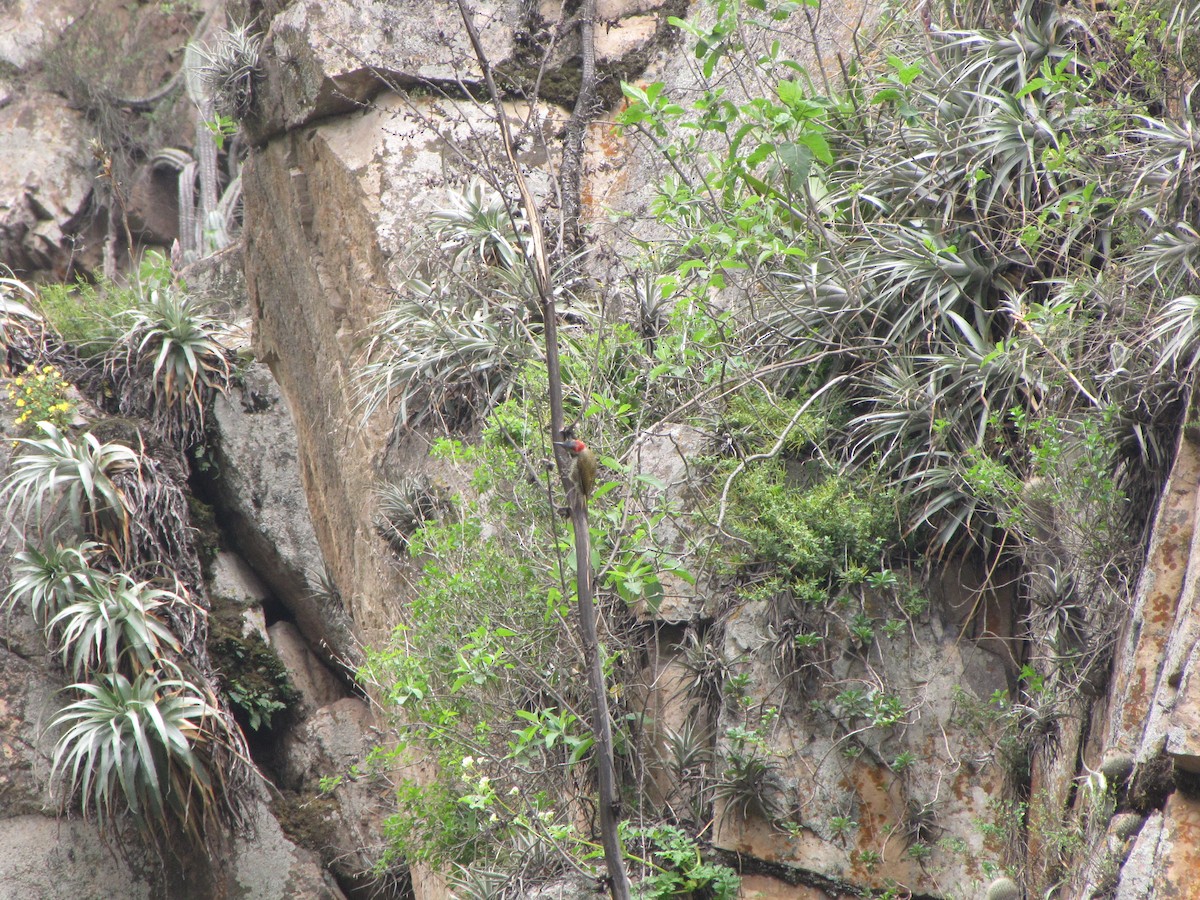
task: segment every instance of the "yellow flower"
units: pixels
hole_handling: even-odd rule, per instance
[[[25,384],[25,381],[23,377],[18,377],[14,380],[16,385],[21,386]]]
[[[47,377],[43,374],[39,374],[36,379],[39,383],[44,383]]]
[[[26,401],[23,399],[16,399],[16,405],[18,408],[26,406]]]
[[[49,374],[55,371],[54,366],[47,365],[42,369],[42,373]]]

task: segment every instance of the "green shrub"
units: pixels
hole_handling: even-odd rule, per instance
[[[812,448],[828,440],[831,429],[827,411],[813,409],[801,414],[793,426],[792,422],[805,398],[785,398],[768,391],[757,392],[743,391],[732,397],[723,414],[723,423],[734,441],[749,453],[767,452],[787,430],[787,435],[780,452],[787,456],[800,457],[811,454]]]
[[[251,730],[271,729],[279,716],[296,705],[300,697],[279,657],[257,631],[245,636],[242,632],[243,619],[239,608],[231,607],[214,610],[210,615],[208,641],[210,657],[235,711]]]
[[[75,285],[53,284],[42,286],[38,291],[37,308],[63,340],[74,347],[81,356],[93,359],[101,357],[113,346],[121,330],[115,318],[136,301],[136,293],[131,289],[122,289],[108,282],[94,284],[79,280]]]
[[[636,853],[652,866],[652,871],[635,884],[635,896],[641,900],[666,900],[683,897],[704,897],[713,900],[735,900],[740,894],[741,880],[733,869],[706,861],[697,843],[681,829],[668,825],[636,828],[622,822],[620,834],[630,853]]]
[[[426,862],[441,866],[448,862],[467,863],[475,859],[479,850],[479,843],[485,834],[486,818],[460,801],[466,789],[443,776],[435,780],[422,782],[406,779],[400,783],[396,792],[397,808],[384,822],[384,834],[390,844],[386,859],[401,859],[407,862]]]
[[[809,487],[790,483],[785,462],[769,460],[752,465],[736,480],[730,530],[750,545],[741,555],[746,562],[765,562],[785,568],[796,582],[831,579],[841,570],[855,564],[874,571],[884,551],[899,538],[897,505],[893,493],[860,477],[831,475]]]

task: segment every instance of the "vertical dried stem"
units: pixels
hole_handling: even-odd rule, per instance
[[[631,888],[617,831],[620,804],[616,784],[611,722],[599,645],[589,547],[589,528],[586,498],[571,485],[569,474],[571,461],[567,453],[555,444],[555,458],[561,481],[568,493],[576,549],[577,601],[580,634],[593,704],[593,733],[598,782],[600,833],[611,895],[616,900],[630,900]],[[532,269],[542,306],[551,419],[552,441],[561,441],[564,418],[554,299],[543,228],[537,206],[518,165],[505,112],[475,26],[464,0],[456,1],[493,104],[506,157],[530,227],[531,239],[527,260]],[[585,9],[584,19],[589,45],[591,20]],[[594,11],[594,0],[586,0],[586,5]],[[577,104],[576,116],[581,114]]]

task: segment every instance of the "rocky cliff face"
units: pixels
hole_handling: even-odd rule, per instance
[[[217,289],[249,312],[255,358],[240,388],[216,403],[219,481],[211,498],[227,543],[214,588],[284,660],[303,696],[303,714],[269,753],[284,796],[255,801],[256,837],[235,841],[220,867],[159,865],[140,851],[119,859],[96,851],[100,838],[87,820],[53,823],[44,723],[61,686],[29,621],[8,620],[0,647],[0,883],[20,885],[21,896],[146,896],[317,897],[382,889],[369,876],[387,791],[375,783],[328,799],[317,785],[361,761],[375,720],[346,678],[367,644],[385,641],[412,597],[412,578],[378,534],[375,493],[381,478],[439,473],[427,450],[437,431],[411,428],[396,440],[389,423],[365,419],[352,380],[370,326],[408,276],[417,225],[450,188],[470,182],[476,165],[495,165],[501,152],[489,108],[468,95],[481,78],[453,6],[440,3],[295,3],[243,3],[228,14],[256,18],[264,33],[263,75],[244,137],[254,144],[241,177],[245,215],[242,249],[213,266],[235,275]],[[686,716],[675,687],[689,676],[684,630],[698,627],[751,688],[746,706],[778,706],[769,740],[781,763],[772,790],[805,812],[797,828],[785,833],[734,802],[718,804],[710,839],[715,852],[743,867],[745,897],[836,897],[903,884],[913,897],[981,897],[1006,854],[1057,853],[1091,858],[1062,896],[1187,897],[1197,843],[1198,701],[1194,680],[1197,449],[1184,440],[1156,520],[1149,558],[1104,693],[1074,706],[1054,753],[1034,754],[1031,790],[1048,792],[1058,816],[1018,850],[996,846],[1012,804],[990,726],[963,713],[1009,687],[1015,657],[1008,597],[974,598],[982,572],[943,572],[941,587],[881,656],[847,654],[833,663],[832,677],[844,686],[885,684],[900,701],[901,730],[849,736],[840,725],[856,714],[801,689],[776,702],[776,623],[765,601],[740,603],[711,628],[720,602],[709,589],[676,583],[667,602],[638,614],[662,636],[650,668],[659,752]],[[0,86],[0,260],[16,270],[64,275],[112,244],[114,199],[100,191],[88,141],[95,125],[58,95],[29,86],[51,34],[83,13],[64,1],[21,19],[30,41],[4,51],[13,72]],[[582,190],[584,217],[593,225],[595,276],[616,278],[631,238],[652,238],[655,225],[640,218],[666,163],[648,147],[617,135],[600,116],[589,129]],[[597,52],[603,72],[629,79],[663,80],[680,92],[691,88],[683,47],[665,21],[680,5],[646,0],[602,1]],[[496,69],[529,78],[529,32],[555,29],[563,11],[498,0],[473,11]],[[566,106],[510,102],[507,111],[521,135],[519,161],[545,207],[553,209]],[[679,429],[640,446],[638,466],[671,492],[688,492],[685,448],[701,439]],[[578,47],[569,28],[543,71],[544,95],[569,104]],[[1079,825],[1083,778],[1098,771],[1114,786],[1121,815]],[[827,63],[863,18],[849,4],[820,21],[816,34]],[[152,165],[139,198],[148,224],[177,198],[154,188]],[[412,873],[418,897],[443,896],[443,879],[419,868]],[[1081,833],[1074,847],[1048,850],[1055,826]],[[716,734],[738,725],[737,710],[722,705],[713,715]],[[608,211],[633,214],[632,230],[612,227]],[[140,228],[165,243],[170,226]],[[866,601],[882,608],[895,600],[883,591]]]

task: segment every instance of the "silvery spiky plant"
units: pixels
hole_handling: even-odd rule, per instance
[[[448,508],[450,503],[445,490],[424,475],[404,477],[397,482],[384,484],[377,492],[378,509],[375,524],[378,532],[396,552],[401,553],[407,549],[409,539],[425,522],[440,517]]]
[[[33,290],[21,280],[11,276],[11,271],[0,266],[0,341],[6,347],[11,347],[23,341],[28,342],[39,323],[39,316],[24,302],[36,298]]]
[[[432,211],[430,221],[442,242],[441,249],[450,253],[457,268],[473,256],[486,265],[514,269],[522,265],[528,239],[527,228],[522,211],[516,209],[499,194],[478,181],[473,181],[463,192],[450,192],[448,206]]]
[[[227,389],[232,370],[231,354],[221,342],[226,330],[224,324],[196,297],[174,284],[164,283],[150,287],[139,306],[124,312],[124,331],[106,363],[106,370],[118,388],[120,409],[125,414],[148,416],[163,437],[186,447],[202,440],[206,409],[214,393]]]
[[[781,813],[779,798],[781,791],[780,765],[755,745],[735,741],[725,748],[723,756],[724,766],[714,788],[714,798],[727,804],[727,809],[744,821],[754,817],[774,821]]]
[[[537,355],[542,303],[526,260],[528,233],[524,219],[503,196],[475,181],[462,192],[451,192],[448,205],[429,214],[425,234],[436,247],[430,255],[442,254],[449,274],[437,280],[414,276],[404,284],[390,307],[370,326],[365,361],[356,374],[360,390],[359,407],[367,419],[392,403],[398,407],[397,424],[405,425],[435,413],[454,427],[500,399],[521,364]],[[551,281],[560,286],[556,295],[564,322],[585,313],[574,304],[573,284],[564,275],[578,261],[566,260]]]
[[[370,328],[372,337],[367,347],[367,361],[357,373],[363,394],[360,405],[366,418],[392,401],[398,402],[397,422],[403,424],[433,412],[458,418],[465,411],[496,400],[506,387],[507,377],[517,364],[535,355],[535,345],[529,340],[522,310],[495,303],[487,297],[473,292],[458,292],[445,285],[428,284],[414,279],[405,285],[404,292]]]
[[[164,663],[160,669],[146,670],[131,679],[118,672],[99,674],[94,681],[71,685],[78,697],[58,714],[51,727],[62,730],[53,754],[52,777],[60,787],[64,804],[80,794],[84,813],[94,812],[107,825],[128,814],[138,829],[161,837],[177,825],[198,844],[218,810],[218,799],[224,792],[225,777],[220,765],[214,763],[213,751],[225,743],[226,729],[213,697],[184,676],[178,668]]]
[[[459,276],[457,280],[433,281],[411,278],[390,307],[371,327],[366,362],[359,373],[364,417],[369,417],[389,403],[398,402],[398,425],[434,412],[455,417],[497,397],[513,367],[533,353],[525,328],[525,304],[508,302],[500,293],[486,288],[497,275],[523,265],[520,225],[502,196],[476,181],[461,192],[450,191],[448,205],[430,213],[426,228]]]
[[[235,23],[220,31],[212,44],[196,43],[189,46],[194,50],[190,57],[190,71],[189,88],[194,94],[201,93],[211,98],[215,112],[242,121],[249,113],[253,102],[255,82],[262,75],[259,63],[261,37],[250,24]]]
[[[109,576],[93,571],[71,604],[61,609],[47,625],[47,632],[54,636],[64,664],[75,678],[84,678],[99,668],[109,672],[128,671],[140,672],[152,668],[167,650],[178,652],[182,647],[162,616],[171,604],[185,605],[189,603],[180,595],[154,587],[147,582],[137,582],[124,573]]]
[[[60,542],[48,542],[43,546],[31,544],[14,556],[11,564],[9,588],[3,602],[10,609],[18,604],[27,605],[38,625],[43,625],[63,608],[72,604],[89,588],[96,574],[91,564],[95,556],[103,551],[102,545],[92,541],[85,541],[78,545],[65,545]]]
[[[1176,372],[1193,368],[1200,329],[1193,198],[1200,164],[1191,148],[1195,127],[1189,102],[1177,122],[1133,115],[1099,89],[1106,62],[1092,66],[1097,40],[1082,20],[1049,4],[1021,3],[1011,27],[934,31],[931,48],[915,45],[903,58],[914,62],[872,82],[853,75],[849,88],[889,114],[869,117],[849,103],[824,120],[830,155],[801,188],[776,178],[788,220],[812,241],[802,265],[771,273],[766,299],[757,294],[752,317],[792,355],[822,355],[834,371],[852,372],[852,386],[837,398],[851,409],[845,451],[851,462],[884,473],[905,496],[910,527],[931,532],[936,547],[998,547],[1006,515],[985,497],[971,471],[985,457],[1002,458],[1018,481],[1029,474],[1007,415],[1015,409],[1041,416],[1054,407],[1070,432],[1086,417],[1107,417],[1115,448],[1112,462],[1129,497],[1156,495],[1145,479],[1162,479],[1172,446],[1170,423],[1181,394]],[[1097,268],[1116,257],[1121,244],[1136,285],[1157,285],[1174,297],[1150,317],[1124,314],[1149,301],[1149,289],[1135,296],[1124,273],[1106,277]],[[1147,513],[1130,505],[1132,520]]]
[[[19,450],[1,492],[7,498],[6,513],[11,518],[14,510],[20,510],[25,523],[42,527],[49,533],[62,524],[68,524],[76,534],[96,537],[114,546],[121,546],[129,530],[129,512],[125,499],[113,480],[119,473],[138,468],[139,457],[132,449],[115,442],[102,442],[89,432],[74,440],[49,422],[40,422],[37,427],[45,434],[41,439],[18,438]]]

